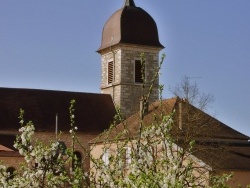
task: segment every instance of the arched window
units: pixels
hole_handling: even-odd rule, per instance
[[[109,149],[105,149],[102,156],[102,159],[105,165],[108,165],[109,163]]]
[[[125,148],[126,150],[126,157],[125,155],[126,165],[132,164],[131,163],[131,155],[132,151],[131,147],[127,147]]]
[[[13,167],[8,167],[6,171],[8,174],[8,176],[7,181],[14,178],[14,176],[15,168]]]
[[[82,165],[82,155],[79,151],[75,151],[74,154],[73,162],[72,163],[72,167],[74,168],[83,166]]]
[[[141,62],[141,60],[135,60],[134,67],[134,79],[135,83],[143,83],[144,80],[145,82],[145,62]]]

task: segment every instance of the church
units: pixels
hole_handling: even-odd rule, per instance
[[[75,110],[76,122],[78,129],[77,134],[84,146],[88,146],[89,142],[109,127],[116,113],[116,107],[119,107],[123,115],[131,124],[136,125],[135,115],[140,110],[140,99],[150,91],[152,95],[148,98],[149,104],[149,112],[146,118],[150,118],[155,111],[159,98],[159,79],[155,78],[153,88],[149,88],[159,66],[159,53],[164,47],[160,42],[156,23],[152,17],[144,10],[136,5],[133,0],[125,0],[123,7],[112,14],[105,24],[103,29],[101,45],[97,50],[101,57],[101,94],[89,93],[30,89],[0,88],[0,159],[11,168],[17,168],[19,163],[23,160],[21,155],[13,147],[13,143],[20,127],[18,118],[21,107],[25,112],[25,120],[32,120],[36,128],[35,137],[43,142],[56,139],[57,131],[62,133],[60,139],[65,143],[66,147],[70,145],[70,135],[68,132],[70,128],[69,109],[70,102],[72,99],[76,100]],[[228,165],[224,165],[224,169],[237,172],[237,179],[235,183],[249,184],[250,183],[247,179],[250,173],[250,148],[249,137],[240,133],[206,114],[220,128],[215,131],[214,130],[211,141],[218,143],[227,141],[231,147]],[[164,103],[172,108],[166,108],[169,113],[175,109],[179,110],[182,100],[177,98],[167,99]],[[84,168],[89,168],[89,162],[85,160]],[[82,151],[75,149],[79,156],[83,155]],[[143,65],[141,62],[143,52]],[[201,158],[206,160],[202,154]]]

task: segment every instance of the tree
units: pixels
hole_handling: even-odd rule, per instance
[[[192,83],[190,81],[190,77],[184,76],[179,84],[177,84],[173,87],[171,87],[169,88],[172,93],[176,96],[182,98],[186,100],[191,104],[195,106],[201,110],[205,110],[208,106],[210,104],[215,100],[211,94],[207,94],[203,92],[201,92],[196,82]]]
[[[221,126],[221,122],[215,120],[213,116],[209,116],[204,112],[210,105],[214,101],[214,97],[210,94],[208,94],[201,92],[196,82],[191,82],[189,77],[184,76],[179,84],[169,88],[172,93],[177,97],[185,101],[179,105],[178,112],[178,119],[179,123],[177,127],[181,128],[181,132],[179,129],[176,129],[177,133],[175,135],[184,143],[184,147],[189,148],[189,141],[196,140],[195,148],[193,148],[193,154],[197,153],[202,150],[203,156],[199,157],[204,157],[209,154],[211,156],[214,152],[214,156],[210,158],[210,163],[215,168],[219,167],[219,163],[225,159],[224,152],[228,150],[228,143],[222,143],[218,144],[221,136],[220,134],[223,130],[223,126]],[[220,152],[215,152],[219,150]],[[213,142],[210,141],[213,140]]]
[[[200,92],[197,85],[191,85],[187,76],[180,87],[176,87],[176,95],[183,93],[183,101],[182,106],[179,106],[178,111],[168,114],[163,109],[158,115],[154,114],[154,121],[149,123],[143,119],[147,111],[148,100],[151,93],[143,97],[142,107],[138,116],[137,129],[137,134],[132,134],[135,127],[131,127],[129,120],[124,122],[118,112],[118,120],[122,121],[119,125],[113,124],[110,129],[106,132],[93,144],[92,148],[100,147],[99,142],[103,143],[102,148],[103,152],[101,156],[97,159],[93,157],[91,161],[93,176],[91,179],[93,184],[97,184],[101,187],[228,187],[225,183],[232,175],[214,176],[210,174],[211,170],[209,165],[197,162],[199,160],[193,155],[200,150],[204,150],[202,146],[197,147],[194,141],[202,135],[208,138],[213,136],[213,132],[205,130],[212,127],[216,128],[217,126],[213,119],[207,118],[201,110],[205,108],[207,104],[213,101],[213,97]],[[154,81],[158,79],[159,67],[152,82],[153,87]],[[163,86],[159,86],[160,96],[162,96]],[[206,147],[206,152],[211,152],[212,147]],[[192,104],[198,105],[200,109],[197,111]],[[159,109],[162,109],[162,97],[160,97],[160,105]],[[163,56],[160,66],[164,60]]]
[[[137,128],[131,125],[129,120],[125,121],[118,125],[113,125],[109,130],[96,140],[92,147],[94,154],[96,148],[104,150],[100,157],[92,156],[91,165],[93,174],[91,183],[103,187],[228,187],[225,183],[231,175],[227,175],[220,177],[211,175],[211,167],[199,161],[192,153],[197,149],[195,140],[187,139],[181,135],[175,137],[174,118],[176,112],[168,114],[163,110],[154,115],[154,121],[149,124],[147,120],[144,121],[143,116],[138,114],[139,118]],[[222,183],[219,185],[219,180]],[[159,108],[161,110],[161,103]],[[101,141],[102,145],[99,144]]]
[[[83,186],[84,180],[84,173],[83,169],[76,164],[74,164],[73,168],[69,168],[72,164],[72,162],[76,161],[76,157],[74,154],[74,144],[77,140],[74,132],[78,129],[74,125],[74,110],[73,106],[75,102],[73,99],[71,102],[70,111],[71,129],[70,131],[72,139],[72,146],[64,152],[59,138],[56,140],[52,141],[48,144],[43,143],[35,140],[34,135],[35,128],[34,124],[30,121],[26,123],[24,121],[24,111],[20,109],[20,120],[21,128],[19,129],[20,135],[18,135],[15,142],[14,147],[19,150],[19,153],[24,156],[24,162],[19,169],[12,174],[8,173],[5,166],[1,165],[0,168],[0,186],[6,188],[11,188],[9,187],[18,188],[31,188],[64,187],[68,186],[73,187],[79,187]]]
[[[60,137],[49,144],[34,141],[34,135],[35,127],[32,122],[25,123],[23,119],[23,111],[20,112],[20,122],[21,126],[19,135],[14,146],[18,149],[20,154],[24,156],[24,162],[20,168],[11,175],[3,164],[0,167],[0,187],[24,188],[29,187],[35,188],[70,187],[151,187],[155,188],[162,187],[215,187],[228,187],[225,183],[230,177],[230,175],[216,176],[210,176],[209,171],[209,166],[198,164],[193,154],[193,150],[195,147],[195,141],[190,138],[185,140],[186,145],[179,145],[179,137],[173,137],[176,112],[166,114],[163,109],[157,116],[151,117],[155,120],[148,125],[144,120],[147,109],[149,94],[143,97],[142,106],[138,118],[137,130],[136,134],[131,134],[131,127],[127,122],[122,119],[122,115],[118,109],[114,122],[110,127],[110,129],[105,132],[93,142],[90,151],[82,147],[86,154],[90,158],[91,166],[90,171],[86,172],[74,161],[77,161],[74,151],[75,142],[79,142],[76,134],[77,128],[74,123],[74,107],[75,101],[71,101],[70,110],[71,127],[70,132],[72,140],[72,145],[68,148],[64,154],[60,145]],[[98,147],[102,149],[100,154],[97,158],[92,152]],[[159,67],[152,82],[158,79]],[[163,86],[160,86],[160,94],[163,90]],[[160,101],[160,108],[162,105],[162,101]],[[160,66],[165,58],[163,57]],[[73,162],[73,169],[71,167]]]

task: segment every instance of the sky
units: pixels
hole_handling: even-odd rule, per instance
[[[164,98],[174,97],[169,91],[169,87],[179,83],[184,76],[190,77],[190,81],[197,83],[201,91],[213,95],[215,100],[208,112],[227,125],[245,134],[250,136],[250,111],[248,106],[250,102],[250,21],[250,0],[244,0],[144,0],[134,0],[136,5],[149,13],[157,23],[160,41],[165,47],[161,52],[167,54],[162,68],[160,82],[165,85]],[[0,0],[0,87],[15,88],[27,88],[100,93],[101,67],[100,55],[96,51],[100,46],[103,26],[110,16],[123,5],[124,0]]]

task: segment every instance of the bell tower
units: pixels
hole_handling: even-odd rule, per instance
[[[155,22],[149,14],[141,8],[136,6],[133,0],[125,0],[123,7],[115,12],[108,20],[105,24],[102,34],[102,40],[100,48],[97,51],[101,56],[102,73],[101,80],[101,92],[112,96],[114,103],[121,108],[121,112],[126,116],[128,116],[139,110],[139,105],[141,97],[147,94],[152,80],[159,65],[159,51],[164,48],[159,41],[157,27]],[[158,89],[159,83],[159,79],[154,84],[152,93],[149,99],[149,104],[159,99]],[[144,54],[145,61],[141,64],[141,54]],[[142,76],[145,81],[145,87],[142,89],[143,81]]]

